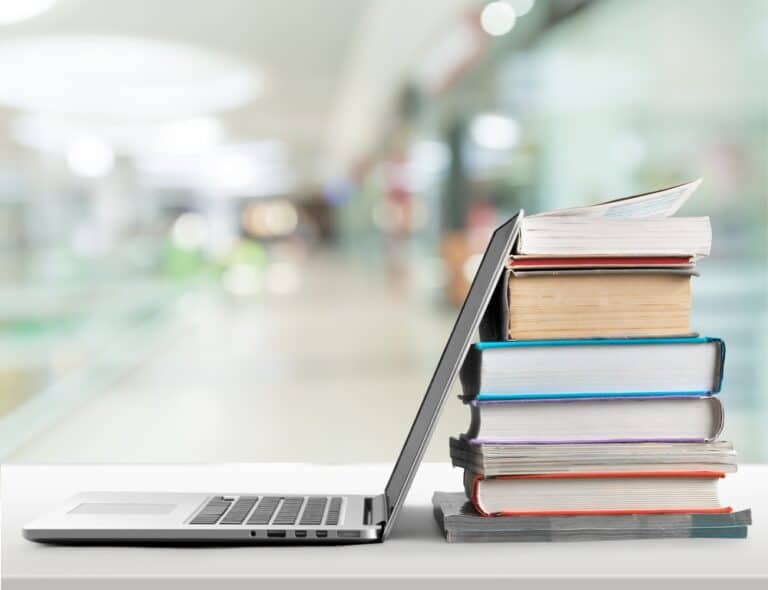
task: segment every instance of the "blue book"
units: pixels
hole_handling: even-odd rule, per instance
[[[470,349],[460,372],[464,401],[495,401],[661,397],[702,396],[718,393],[722,386],[725,346],[721,339],[707,337],[672,337],[664,338],[576,339],[479,342]]]

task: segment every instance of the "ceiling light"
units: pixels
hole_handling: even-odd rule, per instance
[[[51,36],[11,40],[0,43],[0,103],[11,107],[53,115],[85,118],[102,121],[179,119],[236,108],[250,102],[261,90],[262,80],[252,66],[212,51],[183,44],[137,38],[98,36]]]
[[[514,8],[506,1],[499,0],[490,3],[485,6],[481,13],[481,25],[484,31],[492,36],[501,36],[506,34],[514,27],[516,20],[516,14]]]
[[[154,131],[146,134],[146,141],[142,147],[143,151],[177,154],[190,154],[199,153],[213,148],[223,139],[224,131],[221,123],[218,119],[211,117],[197,117],[189,119],[172,121],[157,126]]]
[[[101,138],[94,136],[86,136],[75,139],[70,145],[66,153],[67,162],[72,172],[82,177],[93,178],[107,175],[112,169],[114,164],[114,154],[110,146]]]
[[[0,0],[0,25],[11,24],[29,19],[39,15],[51,9],[57,0]]]
[[[26,147],[47,152],[65,152],[74,139],[84,136],[99,136],[111,145],[116,152],[133,155],[141,155],[146,153],[179,155],[200,153],[209,151],[220,143],[224,137],[224,129],[218,118],[205,116],[161,122],[121,122],[123,123],[89,121],[81,118],[51,117],[39,114],[29,114],[16,117],[10,124],[10,135],[20,144]]]
[[[519,143],[520,135],[520,129],[518,124],[515,120],[503,115],[490,113],[476,116],[473,120],[470,127],[470,135],[472,139],[478,146],[489,149],[498,150],[505,150],[513,148]]]

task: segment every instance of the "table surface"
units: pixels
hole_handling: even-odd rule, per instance
[[[94,547],[41,545],[22,539],[21,526],[80,491],[256,492],[271,491],[306,493],[380,493],[389,473],[389,465],[225,464],[221,465],[6,465],[2,467],[2,579],[4,588],[145,588],[252,587],[256,581],[292,587],[351,587],[364,581],[367,587],[384,587],[415,580],[442,588],[469,585],[501,586],[515,580],[542,587],[574,587],[574,581],[593,585],[597,581],[644,587],[669,578],[696,586],[740,582],[768,588],[768,465],[744,466],[721,483],[721,499],[735,508],[752,507],[754,522],[745,541],[709,539],[560,543],[446,544],[433,518],[430,500],[434,490],[459,490],[461,472],[445,464],[422,464],[397,526],[386,543],[354,546],[284,547],[268,546],[184,548],[160,547]]]

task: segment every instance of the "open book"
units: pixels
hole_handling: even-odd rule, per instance
[[[711,229],[708,217],[672,217],[682,206],[701,183],[700,179],[693,182],[652,192],[605,202],[590,206],[558,210],[526,217],[522,220],[520,237],[515,251],[517,256],[598,257],[634,256],[705,256],[709,254],[711,243]]]
[[[675,214],[698,188],[702,182],[701,178],[694,181],[664,189],[621,198],[589,206],[564,209],[538,214],[533,217],[554,216],[607,217],[668,217]]]

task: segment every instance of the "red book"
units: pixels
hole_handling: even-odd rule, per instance
[[[465,485],[467,493],[477,511],[484,516],[547,516],[574,515],[608,515],[698,513],[729,513],[733,508],[720,506],[715,483],[726,474],[716,471],[609,472],[595,472],[500,476],[487,478],[465,471]]]
[[[694,261],[692,257],[684,256],[644,256],[630,257],[626,256],[618,257],[547,257],[525,256],[512,256],[508,261],[508,267],[512,269],[542,269],[561,268],[565,269],[598,268],[685,268],[693,266]]]

